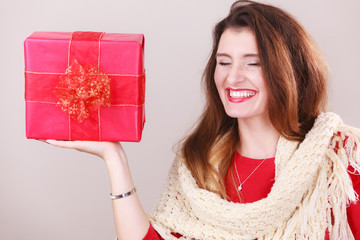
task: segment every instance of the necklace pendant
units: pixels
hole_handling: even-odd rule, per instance
[[[243,182],[241,182],[238,171],[234,163],[234,166],[235,170],[238,180],[239,184],[240,183],[238,187],[237,186],[238,191],[241,191],[242,190],[242,186],[253,174],[267,159],[268,158],[264,158],[260,163],[248,176]],[[237,155],[236,154],[234,162],[235,161],[237,160]]]

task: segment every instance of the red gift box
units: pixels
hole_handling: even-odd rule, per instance
[[[128,34],[85,32],[75,32],[71,33],[59,32],[35,32],[24,41],[25,51],[25,91],[26,113],[26,137],[36,139],[79,140],[110,141],[140,141],[145,120],[144,104],[145,96],[144,48],[144,36],[140,34]]]

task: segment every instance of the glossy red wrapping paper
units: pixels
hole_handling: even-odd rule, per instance
[[[144,46],[144,36],[140,34],[127,34],[84,32],[67,33],[63,32],[35,32],[26,39],[24,44],[25,50],[25,91],[26,113],[26,138],[38,139],[77,140],[110,141],[140,141],[145,120],[145,111],[144,107],[145,97]],[[64,75],[68,68],[74,63],[78,63],[84,66],[95,66],[103,73],[110,77],[110,105],[101,106],[96,110],[91,112],[88,118],[80,122],[73,118],[59,106],[59,98],[55,93],[60,77]]]

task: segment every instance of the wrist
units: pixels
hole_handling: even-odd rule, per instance
[[[109,175],[110,181],[111,193],[114,194],[120,194],[128,191],[134,187],[134,184],[132,179],[130,170],[126,156],[120,152],[118,152],[110,154],[105,157],[104,158]]]
[[[111,148],[106,151],[103,155],[102,157],[104,160],[106,164],[110,164],[118,162],[123,163],[127,163],[127,160],[126,155],[120,143],[114,143]]]

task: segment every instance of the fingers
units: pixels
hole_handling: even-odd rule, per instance
[[[86,141],[72,141],[54,140],[50,139],[48,140],[41,140],[39,141],[45,142],[52,145],[53,146],[70,149],[74,149],[83,152],[89,153],[100,157],[104,159],[106,155],[107,156],[118,156],[119,154],[125,159],[125,154],[123,149],[120,143],[118,142],[108,142]]]
[[[50,139],[42,141],[45,142],[54,146],[65,148],[67,148],[76,149],[80,147],[80,141],[67,141],[53,140]]]

